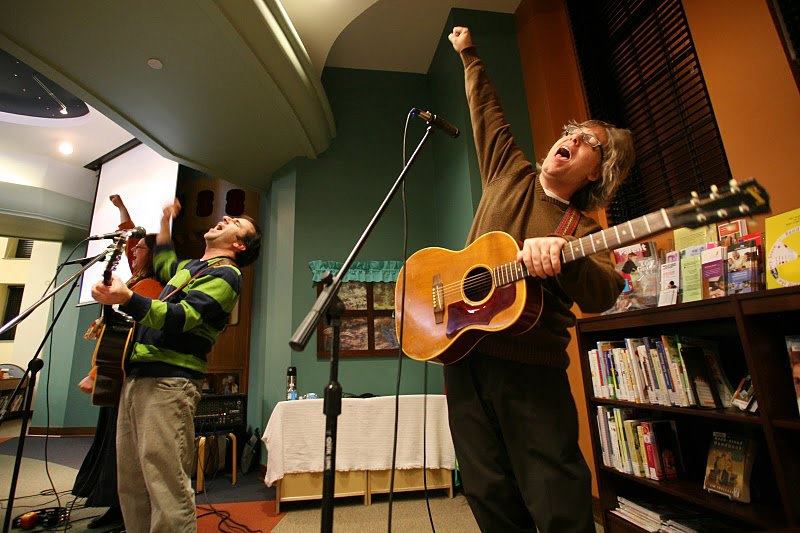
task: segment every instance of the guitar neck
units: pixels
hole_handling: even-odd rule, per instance
[[[624,246],[639,241],[644,238],[660,233],[672,227],[666,210],[662,209],[643,216],[595,233],[567,242],[564,246],[561,253],[561,260],[562,264],[577,260],[592,254],[606,251]],[[515,282],[529,275],[523,263],[518,261],[513,261],[496,267],[491,271],[495,284],[500,286]]]
[[[606,251],[637,242],[644,238],[660,233],[672,227],[665,208],[643,216],[595,233],[568,242],[563,248],[561,254],[562,263],[570,262],[595,253]]]

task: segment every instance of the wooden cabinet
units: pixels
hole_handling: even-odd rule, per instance
[[[800,287],[789,288],[578,320],[576,327],[586,399],[589,422],[604,526],[607,531],[643,531],[610,513],[617,505],[617,496],[646,495],[738,522],[744,530],[767,530],[800,526],[800,420],[784,336],[800,334]],[[713,339],[719,343],[722,367],[734,387],[748,372],[752,377],[759,408],[755,414],[736,409],[705,409],[694,407],[674,407],[595,398],[587,354],[599,341],[674,334]],[[596,415],[598,406],[635,408],[641,418],[675,420],[686,469],[686,477],[675,481],[655,481],[626,474],[604,466]],[[751,479],[752,503],[741,503],[704,491],[702,487],[707,455],[713,431],[730,431],[746,434],[756,440],[757,452]]]
[[[22,405],[24,404],[27,386],[27,381],[21,386],[19,391],[14,398],[12,403],[11,395],[21,380],[21,378],[6,378],[0,380],[0,412],[4,409],[8,409],[7,416],[7,420],[21,418],[23,414]]]

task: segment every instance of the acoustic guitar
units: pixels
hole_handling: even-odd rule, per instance
[[[136,323],[129,317],[114,310],[111,305],[103,305],[102,310],[100,332],[93,354],[92,365],[98,369],[91,396],[93,405],[104,406],[114,406],[118,403],[125,376],[124,369],[124,364],[133,344]],[[110,255],[103,273],[103,283],[108,287],[111,283],[111,276],[119,261],[127,238],[118,238]]]
[[[411,255],[398,276],[395,291],[395,324],[398,337],[403,320],[403,352],[414,360],[451,364],[462,358],[486,335],[499,332],[512,335],[527,332],[537,323],[542,311],[543,294],[540,279],[529,275],[524,264],[516,260],[519,244],[514,238],[503,232],[495,231],[483,235],[460,252],[438,247],[424,248]],[[740,184],[733,179],[724,191],[712,186],[710,194],[703,199],[694,192],[690,201],[667,209],[662,209],[616,226],[567,242],[561,251],[561,263],[565,264],[593,254],[624,246],[670,229],[682,227],[697,227],[734,218],[770,212],[768,193],[753,179]],[[404,270],[406,278],[405,301],[403,301],[403,280]]]

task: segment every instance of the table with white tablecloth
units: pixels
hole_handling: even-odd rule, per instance
[[[278,501],[320,498],[324,455],[325,418],[322,399],[278,402],[271,415],[263,436],[267,449],[267,470],[264,483],[278,486]],[[370,494],[387,491],[392,459],[395,407],[395,396],[368,398],[344,398],[338,424],[336,458],[336,495],[364,495],[365,503],[370,504]],[[444,395],[404,395],[400,397],[395,485],[395,491],[422,489],[423,449],[423,431],[425,435],[425,467],[428,471],[427,482],[429,488],[446,488],[452,493],[452,471],[455,467],[455,454],[448,424],[446,399]]]

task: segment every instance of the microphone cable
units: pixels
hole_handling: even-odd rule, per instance
[[[403,221],[403,247],[402,251],[403,265],[402,271],[401,314],[399,333],[398,364],[395,395],[395,408],[392,459],[390,477],[388,511],[388,532],[391,533],[392,529],[393,503],[399,421],[399,402],[403,355],[403,339],[405,314],[404,309],[406,289],[406,264],[408,252],[408,219],[405,183],[405,178],[401,184],[401,190]],[[427,398],[427,362],[424,362],[424,375],[423,428],[423,467],[422,471],[425,497],[428,515],[433,533],[436,533],[431,512],[427,484],[426,461]],[[412,109],[406,116],[405,124],[403,132],[402,151],[402,167],[406,166],[406,141],[409,122],[414,110]]]

